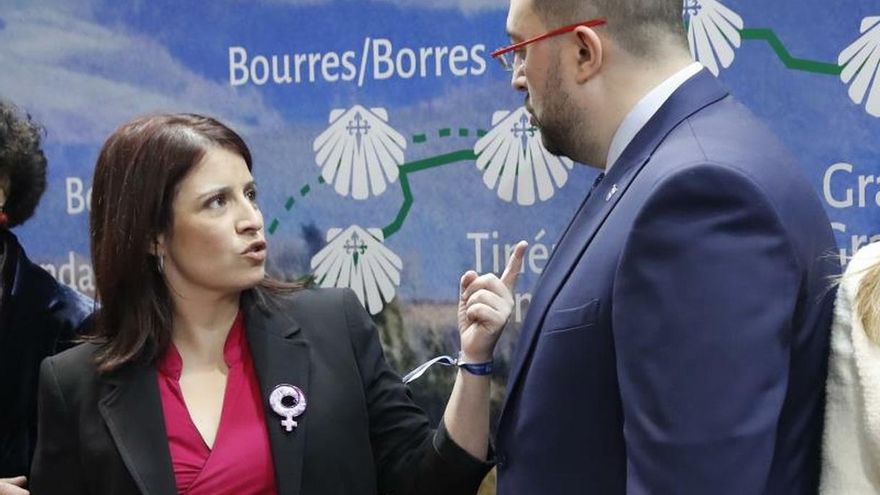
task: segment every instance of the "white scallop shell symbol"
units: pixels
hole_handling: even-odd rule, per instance
[[[844,67],[840,76],[843,83],[850,84],[849,91],[849,96],[855,104],[865,104],[866,112],[875,117],[880,117],[880,16],[864,17],[860,27],[861,37],[841,52],[837,63]]]
[[[507,202],[515,201],[520,205],[526,206],[535,204],[536,200],[545,201],[552,198],[557,188],[563,187],[568,178],[568,173],[573,167],[573,163],[570,159],[553,155],[543,146],[540,130],[530,124],[529,114],[523,106],[513,111],[499,111],[494,113],[492,119],[493,128],[475,144],[474,151],[478,156],[476,166],[482,173],[485,186],[496,191],[499,198]]]
[[[322,287],[347,287],[354,291],[362,305],[372,314],[377,314],[383,309],[384,305],[395,297],[396,289],[401,282],[402,259],[384,245],[384,237],[381,229],[372,228],[367,229],[354,225],[344,230],[336,227],[327,231],[328,244],[312,258],[311,263],[318,284]]]
[[[719,65],[724,68],[728,68],[735,59],[735,49],[741,46],[741,36],[740,31],[744,26],[741,16],[716,0],[684,0],[683,13],[688,20],[688,31],[687,35],[691,52],[694,58],[717,76],[720,71]]]
[[[407,146],[406,139],[388,124],[388,112],[383,108],[366,108],[358,104],[347,110],[337,108],[331,112],[329,119],[330,126],[316,138],[313,144],[316,164],[322,169],[322,177],[326,183],[333,185],[335,191],[342,196],[350,196],[357,200],[363,200],[382,194],[387,188],[387,184],[396,182],[399,175],[398,167],[404,163],[404,152]]]

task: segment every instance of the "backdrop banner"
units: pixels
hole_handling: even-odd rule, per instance
[[[467,269],[500,272],[513,245],[522,238],[530,242],[517,292],[517,310],[498,350],[497,399],[503,394],[507,363],[534,285],[564,227],[589,188],[598,170],[547,154],[506,74],[488,53],[505,44],[506,0],[216,0],[212,1],[0,0],[0,97],[18,104],[46,127],[50,183],[36,216],[16,231],[31,257],[63,282],[90,295],[94,289],[87,234],[92,171],[100,145],[119,124],[150,112],[198,112],[215,116],[240,132],[252,148],[270,255],[270,272],[289,279],[310,275],[318,286],[352,288],[379,324],[390,361],[402,373],[434,355],[454,353],[457,342],[455,315],[459,277]],[[840,247],[840,262],[880,234],[880,3],[857,0],[780,0],[775,2],[686,0],[682,11],[694,56],[721,79],[743,103],[768,122],[797,157],[827,207]],[[412,386],[417,398],[436,419],[440,415],[454,372],[438,367]]]

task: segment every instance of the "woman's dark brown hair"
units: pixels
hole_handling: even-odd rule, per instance
[[[152,362],[169,344],[171,335],[172,302],[154,252],[156,239],[172,227],[172,203],[182,180],[211,148],[222,148],[242,156],[250,171],[252,167],[251,153],[242,138],[227,126],[212,118],[193,114],[161,114],[138,118],[121,126],[106,140],[98,158],[94,175],[90,221],[91,253],[96,282],[96,297],[101,306],[96,315],[94,330],[85,338],[100,345],[96,363],[100,372],[109,372],[134,362]],[[261,284],[270,289],[295,287],[267,279]]]

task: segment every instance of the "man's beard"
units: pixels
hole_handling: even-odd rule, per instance
[[[572,123],[566,114],[570,107],[566,109],[566,104],[570,104],[570,99],[567,94],[562,91],[562,83],[559,72],[560,59],[557,55],[553,65],[548,72],[548,76],[543,89],[544,99],[543,111],[540,118],[532,114],[541,133],[542,145],[552,154],[558,156],[569,156],[573,151],[567,145],[570,139],[567,135],[571,131],[570,124]]]
[[[558,58],[548,73],[548,77],[544,89],[543,111],[540,118],[532,114],[534,120],[541,133],[541,138],[544,148],[553,155],[568,157],[576,161],[598,165],[605,161],[604,157],[598,157],[597,137],[594,131],[578,112],[577,107],[568,93],[563,90],[559,67],[560,60]]]

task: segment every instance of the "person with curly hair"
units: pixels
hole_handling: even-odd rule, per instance
[[[86,326],[93,307],[91,299],[58,282],[47,272],[29,260],[18,238],[9,230],[22,224],[32,216],[46,187],[46,158],[41,148],[42,130],[28,115],[22,113],[13,105],[0,100],[0,390],[4,391],[0,405],[0,495],[17,495],[27,493],[24,488],[36,442],[37,390],[40,362],[46,357],[71,346],[73,337]]]
[[[820,493],[855,495],[880,493],[880,242],[875,242],[859,249],[847,266],[838,291],[831,337],[831,349],[827,387],[826,421],[824,435],[822,476]]]

